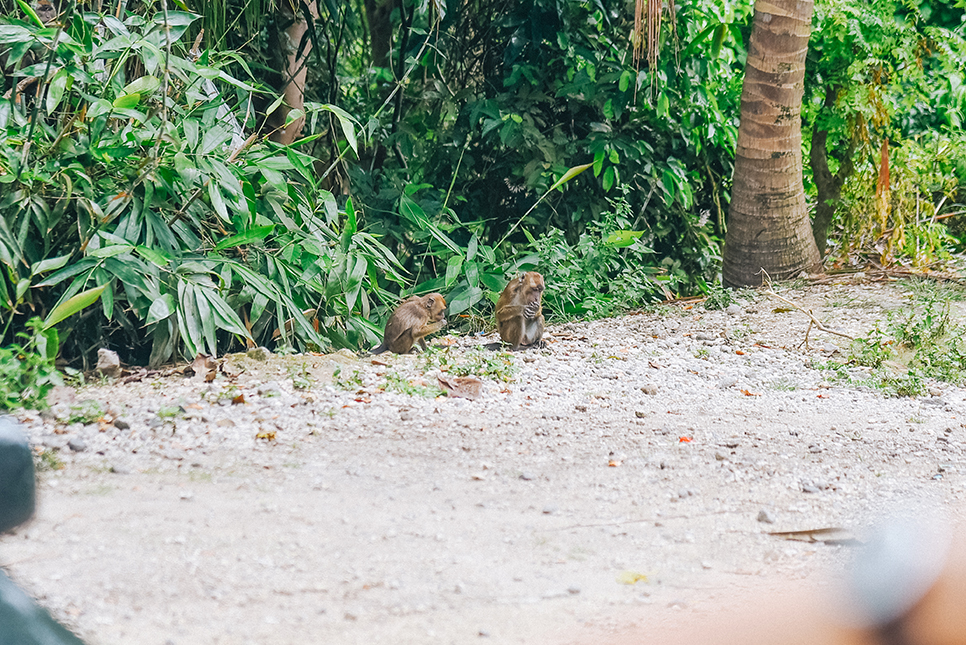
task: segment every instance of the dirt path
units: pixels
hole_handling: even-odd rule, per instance
[[[966,390],[931,382],[931,396],[891,398],[854,382],[828,383],[828,373],[808,367],[848,341],[812,330],[810,350],[798,349],[808,325],[806,316],[762,295],[747,295],[728,311],[709,312],[700,307],[554,327],[549,351],[515,354],[516,381],[485,380],[481,399],[433,398],[382,390],[388,380],[418,386],[436,381],[419,358],[394,356],[386,366],[347,357],[275,357],[265,363],[237,356],[210,386],[176,376],[88,387],[75,394],[63,393],[51,415],[22,414],[34,442],[64,468],[41,472],[39,515],[31,524],[0,538],[0,561],[11,576],[91,644],[332,643],[599,643],[601,635],[638,629],[645,634],[682,615],[703,615],[741,590],[836,574],[849,561],[851,548],[780,540],[766,532],[844,526],[860,537],[873,520],[911,498],[953,509],[964,499]],[[859,334],[908,301],[906,291],[894,285],[841,284],[782,292],[846,333]],[[90,399],[103,413],[87,425],[75,419]],[[336,368],[350,389],[330,384]],[[448,351],[462,356],[470,339]]]

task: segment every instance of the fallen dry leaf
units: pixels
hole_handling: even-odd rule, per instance
[[[760,396],[760,394],[751,392],[749,390],[745,389],[741,389],[740,392],[746,396]]]
[[[443,376],[441,375],[436,377],[440,387],[446,391],[446,396],[454,396],[461,397],[465,399],[478,399],[483,392],[483,381],[473,376]]]

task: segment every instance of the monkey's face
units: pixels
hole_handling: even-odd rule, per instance
[[[446,302],[443,296],[437,293],[426,295],[425,300],[425,305],[429,313],[429,322],[438,322],[445,319],[444,316],[445,314]]]
[[[542,296],[545,289],[545,282],[543,276],[536,272],[527,272],[521,278],[522,285],[521,294],[524,302],[529,303],[540,303]]]

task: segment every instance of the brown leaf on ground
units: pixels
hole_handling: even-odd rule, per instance
[[[475,399],[479,398],[482,392],[482,383],[477,377],[455,377],[438,375],[437,380],[441,388],[451,397],[460,397],[470,399]]]

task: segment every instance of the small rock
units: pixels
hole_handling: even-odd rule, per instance
[[[477,632],[479,637],[483,637],[485,638],[490,636],[489,630],[481,629]]]
[[[587,406],[582,404],[577,404],[579,405],[575,405],[575,409],[578,411],[582,412],[586,412],[587,410]]]
[[[727,314],[733,316],[737,315],[741,313],[741,307],[737,304],[730,304],[725,310]]]
[[[81,438],[77,437],[73,437],[67,442],[67,446],[74,452],[82,452],[87,449],[87,445],[85,441]]]
[[[120,418],[116,418],[113,423],[116,428],[120,430],[125,430],[130,429],[130,424],[127,420]]]
[[[116,352],[105,348],[100,348],[98,351],[98,359],[95,371],[105,377],[115,378],[121,374],[120,359]]]
[[[635,411],[635,416],[638,418],[644,418],[647,416],[647,412],[642,410],[639,410]]]
[[[756,518],[758,522],[772,524],[774,523],[774,519],[770,512],[765,509],[761,509],[758,514]]]
[[[717,387],[720,389],[727,389],[735,385],[738,380],[736,376],[731,375],[727,375],[719,378],[717,382]]]
[[[927,387],[927,391],[931,397],[941,397],[944,391],[936,387]]]
[[[809,493],[817,493],[821,492],[822,488],[815,483],[811,482],[801,482],[801,488],[802,492]]]
[[[542,508],[542,513],[549,515],[557,513],[559,509],[556,505],[547,505]]]
[[[647,384],[640,388],[643,393],[649,395],[655,395],[658,393],[658,389],[656,385],[651,384]]]
[[[411,421],[414,417],[412,412],[408,410],[401,410],[400,413],[400,420],[405,421]]]
[[[711,340],[714,338],[711,334],[704,332],[699,332],[694,335],[694,339],[698,341],[704,341]]]
[[[123,465],[119,464],[115,464],[110,466],[110,472],[116,474],[122,474],[120,475],[129,474],[131,472],[129,468]]]
[[[216,421],[215,425],[219,427],[235,427],[235,422],[231,419],[223,418]]]
[[[567,588],[567,592],[572,595],[578,595],[581,591],[579,587],[573,586],[571,586]]]
[[[682,610],[687,608],[687,604],[682,600],[673,600],[668,603],[667,607],[673,609]]]
[[[524,472],[520,474],[519,479],[526,481],[530,481],[534,479],[535,479],[535,475],[532,473],[525,471]]]

